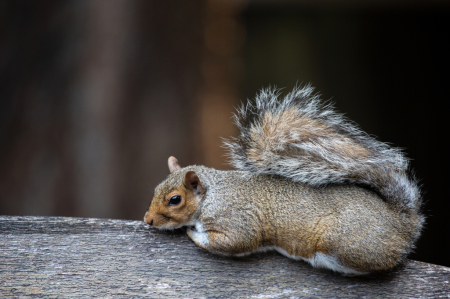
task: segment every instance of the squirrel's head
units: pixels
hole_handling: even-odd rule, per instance
[[[171,173],[164,181],[155,188],[155,192],[149,208],[144,217],[145,222],[155,227],[162,229],[173,229],[188,225],[197,209],[202,198],[205,193],[205,187],[197,175],[196,172],[188,169],[182,169],[175,157],[170,157],[168,161],[169,169]]]

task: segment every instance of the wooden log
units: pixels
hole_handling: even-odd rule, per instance
[[[82,218],[0,216],[0,298],[11,297],[18,298],[24,296],[33,298],[90,297],[211,298],[270,298],[327,297],[352,298],[366,297],[397,298],[450,297],[450,268],[415,261],[411,261],[391,271],[360,277],[343,276],[327,270],[315,269],[303,262],[291,260],[276,253],[257,254],[242,258],[233,258],[214,255],[194,245],[183,230],[171,231],[158,231],[140,221]]]

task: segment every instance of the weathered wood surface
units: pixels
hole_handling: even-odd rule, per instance
[[[22,217],[0,216],[0,297],[62,298],[97,297],[196,298],[273,298],[362,297],[397,298],[450,297],[450,268],[412,261],[392,271],[364,277],[346,277],[326,270],[314,269],[304,262],[294,261],[274,253],[258,254],[243,258],[231,258],[214,255],[195,246],[182,231],[170,232],[157,231],[138,221],[51,217]]]

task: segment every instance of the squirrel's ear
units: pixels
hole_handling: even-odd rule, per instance
[[[180,169],[181,169],[181,167],[178,163],[178,161],[175,157],[171,156],[168,160],[168,165],[170,172],[171,173],[172,173]]]
[[[198,195],[199,195],[204,192],[204,187],[197,175],[194,171],[188,171],[185,176],[184,183],[185,187],[191,190]]]

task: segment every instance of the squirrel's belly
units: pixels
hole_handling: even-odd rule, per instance
[[[334,256],[319,251],[313,252],[310,247],[309,250],[300,250],[296,245],[297,250],[289,250],[292,252],[296,252],[296,254],[291,254],[283,248],[273,245],[266,246],[259,246],[256,250],[235,254],[231,254],[225,251],[219,250],[209,250],[216,253],[225,255],[244,256],[254,253],[275,250],[285,256],[295,260],[302,260],[309,263],[316,268],[324,268],[345,274],[358,275],[366,274],[366,272],[357,271],[344,265]],[[195,230],[189,229],[188,231],[190,236],[196,244],[207,249],[210,243],[209,237],[203,226],[199,221],[195,225]]]
[[[294,255],[290,254],[284,249],[277,246],[265,246],[257,249],[255,252],[264,252],[266,251],[275,250],[285,256],[295,260],[302,260],[310,263],[313,267],[318,268],[323,268],[328,269],[345,274],[352,275],[363,275],[369,272],[364,272],[358,271],[344,265],[335,257],[331,255],[320,252],[316,252],[310,257],[305,257],[298,255]]]

